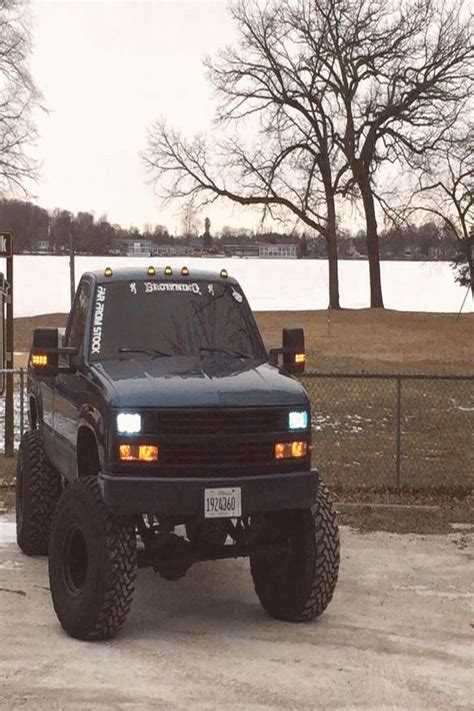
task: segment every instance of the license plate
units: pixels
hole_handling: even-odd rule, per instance
[[[236,488],[204,489],[204,517],[209,518],[240,517],[242,513],[241,508],[241,487]]]

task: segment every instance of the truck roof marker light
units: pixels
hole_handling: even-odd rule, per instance
[[[106,267],[104,271],[104,276],[107,277],[111,277],[113,274],[112,268],[110,267]]]
[[[187,266],[183,266],[181,270],[181,275],[184,276],[189,276],[189,268]]]
[[[295,363],[298,364],[305,363],[306,359],[306,354],[304,353],[298,353],[300,354],[295,354]]]
[[[150,265],[147,270],[147,275],[150,276],[154,276],[156,275],[156,271],[155,267]]]
[[[223,278],[228,278],[228,273],[226,269],[221,269],[220,273],[220,277]]]
[[[164,274],[167,276],[173,275],[172,274],[172,267],[170,266],[166,266],[164,270]]]
[[[35,367],[46,367],[48,364],[48,356],[45,354],[33,354],[32,357],[32,365]]]

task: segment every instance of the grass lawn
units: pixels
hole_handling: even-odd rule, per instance
[[[284,326],[297,325],[304,327],[308,356],[308,370],[328,372],[374,372],[445,373],[474,374],[474,313],[462,315],[459,319],[454,315],[365,309],[360,310],[285,312],[262,312],[255,314],[267,346],[281,346],[281,331]]]

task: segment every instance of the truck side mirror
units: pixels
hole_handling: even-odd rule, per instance
[[[305,349],[304,330],[299,327],[288,327],[283,329],[282,336],[282,348],[269,349],[270,361],[273,365],[278,365],[278,356],[283,355],[283,367],[288,373],[295,374],[303,373],[305,369],[306,356]]]
[[[33,335],[33,343],[30,358],[30,364],[34,372],[37,377],[54,377],[60,372],[72,372],[71,367],[63,367],[58,365],[59,355],[73,355],[77,353],[77,349],[71,348],[59,347],[59,334],[57,328],[35,328]]]
[[[283,368],[288,372],[294,374],[303,373],[305,369],[306,356],[305,351],[304,329],[299,327],[288,327],[283,329],[282,336],[282,340]]]

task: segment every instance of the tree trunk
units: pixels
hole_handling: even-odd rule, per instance
[[[473,307],[474,305],[474,266],[473,251],[472,244],[469,244],[467,253],[468,269],[468,276],[470,284],[471,293],[473,300]]]
[[[371,308],[384,308],[381,283],[379,248],[379,242],[375,209],[374,199],[368,174],[358,176],[358,184],[362,197],[366,222],[366,236],[367,250],[369,265]]]
[[[340,309],[339,294],[338,259],[336,219],[334,200],[333,196],[327,198],[328,217],[327,222],[327,232],[326,237],[328,258],[329,274],[329,309]]]

